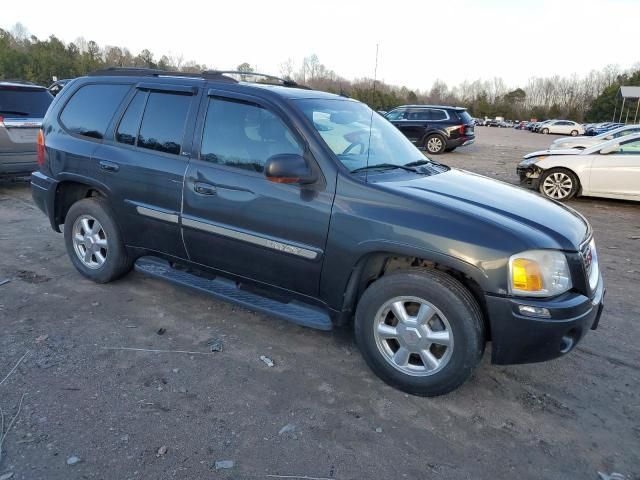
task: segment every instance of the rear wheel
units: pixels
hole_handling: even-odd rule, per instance
[[[359,301],[356,314],[355,331],[356,339],[367,364],[384,382],[409,393],[425,396],[438,396],[454,390],[467,380],[481,359],[484,348],[484,336],[482,316],[479,306],[468,290],[454,278],[440,271],[428,269],[412,269],[395,272],[384,276],[369,286]]]
[[[444,138],[441,135],[433,134],[425,138],[424,145],[427,151],[432,154],[440,154],[444,152],[446,145]]]
[[[574,137],[578,135],[578,131],[576,130],[572,130],[571,132],[571,136],[575,136]]]
[[[579,181],[576,175],[569,170],[556,168],[544,172],[540,180],[540,184],[539,189],[542,194],[548,198],[560,201],[565,201],[574,197],[578,191],[579,187]]]
[[[106,283],[116,279],[131,269],[132,262],[127,253],[114,217],[106,200],[94,197],[81,200],[72,205],[65,218],[64,231],[65,245],[69,256],[76,269],[84,276],[98,283]]]

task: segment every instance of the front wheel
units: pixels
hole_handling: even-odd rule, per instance
[[[93,197],[81,200],[72,205],[66,216],[64,226],[64,235],[66,250],[73,264],[82,275],[98,283],[106,283],[116,279],[131,269],[132,262],[127,253],[118,227],[107,201],[102,198]]]
[[[470,376],[482,357],[485,343],[481,310],[470,292],[454,278],[440,271],[429,269],[411,269],[396,272],[383,276],[368,287],[359,301],[356,313],[355,332],[357,342],[367,364],[385,382],[408,393],[424,396],[434,396],[446,394],[463,384]]]
[[[446,144],[442,136],[435,134],[427,137],[424,142],[424,145],[427,151],[431,154],[439,154],[443,153],[446,147]]]
[[[548,198],[559,201],[565,201],[571,199],[577,194],[579,187],[579,181],[576,175],[568,169],[555,168],[544,172],[540,179],[540,185],[539,189],[541,194]]]
[[[571,133],[570,133],[572,137],[574,137],[578,135],[578,131],[576,130],[572,130]]]
[[[543,128],[545,129],[542,129],[541,133],[546,135],[547,134],[549,133],[549,129],[547,128]]]

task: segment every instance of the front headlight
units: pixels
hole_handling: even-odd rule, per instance
[[[526,167],[530,166],[546,158],[546,156],[539,156],[537,157],[532,157],[523,159],[520,163],[519,166]]]
[[[571,277],[566,257],[562,252],[550,250],[529,250],[509,257],[509,287],[511,295],[545,297],[558,295],[567,291],[572,287]]]

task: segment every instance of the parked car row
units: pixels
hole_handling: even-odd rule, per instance
[[[603,123],[594,123],[585,125],[585,134],[589,136],[595,136],[610,131],[626,124],[615,122],[605,122]]]

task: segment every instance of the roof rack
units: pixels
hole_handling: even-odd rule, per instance
[[[88,76],[130,76],[153,77],[171,76],[176,77],[199,78],[237,83],[235,79],[218,74],[216,71],[207,71],[199,73],[182,72],[148,68],[126,67],[110,67],[99,70],[89,73]]]
[[[246,77],[260,77],[269,80],[278,82],[281,86],[309,89],[309,87],[297,84],[295,81],[274,76],[255,72],[208,70],[198,73],[181,72],[147,68],[127,67],[110,67],[89,73],[88,76],[131,76],[154,77],[172,76],[176,77],[199,78],[211,80],[235,83],[239,82],[238,80],[229,75],[237,75],[241,76],[241,81],[246,81]],[[253,83],[269,83],[257,81]]]
[[[231,70],[227,71],[213,70],[209,70],[202,73],[207,73],[223,75],[240,75],[242,78],[247,77],[260,77],[264,78],[268,80],[274,80],[287,87],[309,88],[301,85],[290,79],[287,79],[271,75],[257,72],[235,71]],[[257,83],[265,83],[263,82],[254,82]]]

